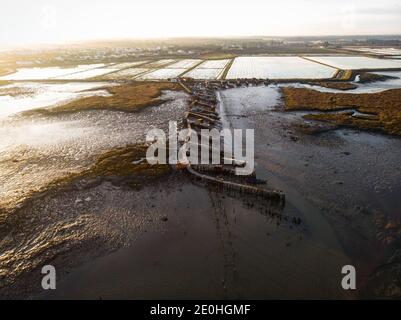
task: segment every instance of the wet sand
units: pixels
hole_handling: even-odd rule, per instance
[[[93,200],[97,194],[89,196],[78,196],[71,200],[64,189],[58,190],[56,182],[66,180],[72,175],[78,174],[91,167],[99,156],[110,150],[145,141],[146,131],[154,127],[168,129],[168,121],[182,118],[186,108],[188,96],[181,92],[164,92],[161,98],[168,101],[160,105],[151,107],[134,114],[114,111],[88,111],[48,118],[35,115],[27,116],[17,115],[0,120],[1,124],[2,141],[0,145],[0,182],[2,186],[0,193],[0,279],[0,297],[28,297],[32,291],[37,275],[35,268],[58,256],[62,257],[66,267],[82,256],[96,256],[124,246],[114,231],[108,232],[107,221],[90,214],[98,208]],[[82,185],[93,183],[97,185],[97,181],[81,182],[76,185],[72,185],[67,188],[82,190]],[[62,204],[47,196],[55,193],[68,202]],[[80,212],[81,207],[86,210]],[[105,240],[110,238],[110,243]]]
[[[342,298],[347,297],[338,288],[339,275],[334,265],[348,263],[347,258],[333,246],[324,243],[316,244],[315,235],[310,233],[308,222],[297,226],[291,223],[291,217],[285,218],[287,213],[298,218],[298,212],[289,206],[282,212],[271,204],[230,197],[216,190],[209,190],[203,186],[195,184],[177,172],[165,181],[149,186],[137,192],[119,190],[110,194],[107,203],[116,203],[110,199],[123,192],[127,194],[136,207],[128,209],[132,220],[141,212],[146,212],[150,225],[134,233],[136,238],[129,247],[87,263],[75,269],[61,280],[56,291],[35,296],[39,298],[130,299],[135,298],[169,299],[274,298]],[[274,218],[268,211],[282,214]]]
[[[288,113],[283,111],[282,101],[277,99],[277,89],[273,87],[267,88],[260,87],[228,90],[221,93],[223,103],[222,107],[229,124],[237,128],[255,128],[256,169],[259,176],[265,178],[286,193],[287,202],[292,204],[313,222],[313,231],[320,234],[318,242],[327,240],[327,237],[337,240],[341,252],[347,256],[360,272],[359,287],[364,286],[368,274],[376,267],[387,260],[400,245],[401,227],[398,223],[400,218],[401,172],[401,139],[383,135],[352,130],[341,130],[331,131],[317,135],[306,135],[296,130],[294,123],[301,121],[302,113]],[[393,229],[385,229],[389,222],[399,226]],[[265,95],[274,97],[273,101],[264,99]]]
[[[147,130],[154,128],[168,129],[168,121],[182,118],[186,108],[188,96],[181,92],[165,92],[160,98],[168,101],[160,106],[149,107],[138,113],[132,113],[104,110],[86,111],[49,117],[36,115],[26,116],[17,115],[0,120],[0,134],[2,138],[0,142],[0,182],[2,186],[0,193],[0,214],[1,207],[11,209],[17,205],[33,192],[37,192],[55,180],[87,169],[97,157],[106,151],[131,144],[140,143],[145,140]]]

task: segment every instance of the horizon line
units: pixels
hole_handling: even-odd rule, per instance
[[[360,37],[401,37],[401,33],[387,33],[382,34],[338,34],[316,35],[282,35],[284,36],[276,35],[236,35],[214,36],[199,35],[197,36],[179,36],[157,37],[137,37],[105,38],[99,38],[76,40],[69,40],[61,42],[53,42],[33,43],[22,45],[4,45],[0,44],[0,48],[4,50],[25,50],[29,48],[26,47],[31,47],[30,49],[39,49],[45,47],[62,47],[68,45],[78,45],[94,43],[111,42],[134,41],[162,41],[200,39],[198,40],[205,39],[209,40],[218,39],[240,39],[263,38],[288,39],[295,38],[338,38],[345,37],[343,38]]]

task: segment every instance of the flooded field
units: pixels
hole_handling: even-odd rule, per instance
[[[0,86],[0,119],[19,112],[57,105],[81,98],[92,96],[109,96],[108,92],[100,88],[105,86],[107,83],[86,83],[82,82],[78,83],[70,83],[60,84],[50,83],[52,84],[28,82],[26,83],[18,83]]]
[[[220,60],[209,60],[204,62],[198,66],[197,67],[197,68],[202,69],[222,69],[226,67],[227,65],[231,60],[229,59],[224,59]]]
[[[145,74],[144,74],[137,78],[140,80],[160,80],[158,79],[166,80],[166,79],[179,77],[181,74],[185,73],[187,69],[158,69]]]
[[[132,80],[136,78],[140,75],[148,72],[152,70],[153,69],[141,68],[129,68],[120,71],[105,75],[102,76],[102,80]]]
[[[260,57],[244,56],[235,58],[231,66],[230,59],[211,60],[193,59],[164,59],[152,61],[145,60],[121,63],[96,64],[65,68],[54,67],[50,68],[22,68],[11,74],[1,77],[0,80],[13,80],[17,81],[30,80],[102,80],[165,80],[170,78],[187,77],[203,80],[212,79],[218,79],[227,73],[226,78],[231,79],[241,78],[246,79],[256,78],[261,79],[285,80],[292,79],[330,79],[337,73],[338,69],[401,69],[401,62],[396,59],[383,59],[349,56],[315,56],[311,57],[291,56],[278,56]]]
[[[194,67],[202,62],[202,60],[196,59],[184,59],[167,66],[166,68],[173,69],[188,69]]]
[[[350,93],[356,94],[373,93],[377,93],[392,89],[397,89],[401,88],[401,71],[373,71],[374,74],[393,77],[384,81],[377,81],[364,83],[360,83],[357,81],[351,82],[356,86],[354,89],[346,90]],[[312,89],[317,91],[322,92],[343,93],[345,91],[339,89],[323,87],[318,84],[313,84],[297,83],[287,83],[279,84],[280,87],[284,87],[305,88]]]
[[[309,61],[298,57],[240,57],[235,59],[233,64],[226,77],[227,79],[246,78],[259,78],[282,79],[319,79],[330,78],[334,76],[336,69]]]
[[[142,60],[144,61],[139,61],[123,63],[119,63],[110,65],[108,68],[115,69],[123,69],[135,67],[141,65],[142,65],[148,62],[147,60]]]
[[[379,48],[359,47],[345,47],[345,49],[350,50],[373,54],[377,55],[381,55],[396,56],[401,54],[401,49],[393,48]]]
[[[166,67],[177,61],[178,60],[172,59],[163,59],[155,61],[154,61],[144,65],[144,67],[149,68],[157,68]]]
[[[202,79],[206,80],[210,79],[211,80],[215,79],[219,79],[222,74],[224,70],[225,69],[216,69],[208,68],[210,69],[202,68],[196,68],[184,74],[184,77],[188,77],[196,79]]]
[[[401,61],[393,59],[382,59],[365,57],[357,56],[322,56],[320,57],[316,56],[311,57],[307,57],[308,59],[327,65],[340,69],[389,69],[393,68],[394,69],[401,68]]]
[[[1,77],[0,76],[0,80],[47,80],[63,76],[68,76],[73,74],[87,71],[92,70],[96,70],[96,69],[104,66],[104,64],[95,64],[93,65],[83,65],[71,68],[62,68],[58,67],[46,68],[21,68],[15,73]]]
[[[213,60],[205,61],[192,70],[185,74],[184,77],[190,77],[196,79],[219,79],[222,75],[226,67],[230,61],[231,60],[225,59],[221,60]]]
[[[117,68],[113,68],[110,67],[106,68],[98,68],[72,74],[55,77],[54,79],[61,80],[81,80],[93,78],[108,74],[120,70]]]

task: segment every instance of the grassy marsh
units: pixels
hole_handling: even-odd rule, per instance
[[[62,105],[49,108],[36,109],[25,112],[25,114],[59,115],[65,113],[71,113],[89,110],[105,110],[129,112],[136,112],[148,106],[155,106],[163,103],[166,101],[159,98],[163,90],[172,90],[176,91],[181,90],[181,87],[177,84],[166,82],[137,82],[102,88],[98,88],[95,90],[103,89],[107,91],[111,96],[95,96],[87,97]]]
[[[367,130],[377,130],[392,135],[401,136],[401,89],[394,89],[376,93],[363,94],[335,93],[321,92],[303,88],[283,88],[282,90],[284,97],[286,111],[304,110],[327,111],[339,111],[347,109],[355,109],[365,114],[374,115],[370,117],[356,117],[351,113],[347,112],[337,113],[325,113],[307,115],[303,118],[323,121],[342,126],[347,126]]]

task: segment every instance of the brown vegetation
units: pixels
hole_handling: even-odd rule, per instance
[[[367,117],[353,116],[353,113],[348,112],[338,113],[329,113],[308,115],[304,118],[325,121],[338,125],[354,127],[369,130],[379,130],[389,134],[401,136],[401,89],[393,89],[378,93],[364,94],[336,93],[319,92],[314,90],[299,88],[282,88],[285,101],[285,107],[287,111],[300,110],[307,110],[330,111],[341,110],[353,108],[363,113],[377,116]]]
[[[360,79],[359,80],[360,83],[367,83],[379,81],[384,81],[390,79],[395,79],[394,77],[383,75],[372,73],[367,72],[363,72],[359,73],[360,72],[355,72],[355,76],[359,75]]]
[[[167,165],[151,165],[145,160],[146,156],[147,145],[143,144],[128,146],[114,149],[98,156],[92,165],[87,169],[80,172],[73,173],[69,173],[37,189],[31,191],[24,195],[23,199],[9,203],[1,203],[0,210],[0,222],[2,223],[10,217],[9,211],[17,208],[18,210],[30,205],[31,201],[41,197],[51,191],[62,189],[69,189],[74,183],[83,179],[89,180],[96,184],[109,179],[133,188],[139,188],[152,181],[169,173],[171,168]]]
[[[101,96],[95,96],[83,98],[63,105],[50,108],[31,110],[24,113],[27,114],[38,113],[47,115],[76,112],[88,110],[105,110],[105,109],[114,111],[135,112],[140,110],[145,107],[158,105],[166,101],[159,98],[163,90],[181,90],[181,87],[177,84],[166,82],[138,82],[116,86],[105,87],[105,89],[112,95],[107,97]]]
[[[71,184],[71,182],[84,178],[100,181],[104,179],[113,179],[113,182],[117,180],[133,188],[139,188],[149,182],[167,174],[170,172],[170,166],[161,164],[151,165],[146,161],[146,153],[148,146],[145,144],[138,144],[130,146],[118,148],[107,152],[99,156],[93,165],[87,170],[64,178],[47,187],[47,189],[58,185],[67,186]]]
[[[335,76],[334,77],[335,79],[345,81],[349,81],[354,80],[358,75],[359,77],[359,83],[368,83],[378,81],[384,81],[388,79],[392,79],[394,77],[389,76],[381,75],[373,73],[356,70],[338,70]]]
[[[335,78],[339,80],[346,81],[350,81],[354,76],[354,74],[352,70],[337,70],[337,71],[334,77]]]
[[[349,82],[320,82],[316,83],[310,83],[313,85],[318,85],[322,87],[333,89],[342,90],[352,90],[357,88],[357,85],[354,84]]]
[[[3,88],[1,86],[11,84],[11,82],[3,81],[5,82],[0,81],[0,92],[0,96],[13,96],[11,97],[26,96],[33,95],[35,92],[36,91],[30,88],[15,87]]]
[[[117,149],[100,156],[91,168],[81,173],[72,174],[49,185],[41,191],[30,195],[14,212],[7,212],[1,208],[0,222],[0,280],[0,298],[26,295],[28,291],[35,290],[37,281],[36,276],[34,270],[51,261],[63,266],[64,270],[102,254],[116,250],[130,244],[130,236],[124,237],[126,230],[135,231],[140,231],[139,226],[143,226],[142,219],[147,213],[136,210],[136,203],[129,215],[111,210],[102,210],[97,206],[102,204],[96,192],[90,192],[101,183],[106,180],[125,189],[130,188],[137,190],[146,183],[154,181],[168,173],[169,165],[159,165],[151,166],[147,162],[137,163],[132,161],[145,157],[147,146],[141,144]],[[122,224],[112,222],[115,218],[122,219]],[[68,206],[60,205],[60,199]],[[127,223],[128,219],[132,224]]]
[[[226,66],[221,76],[220,75],[220,79],[221,79],[225,80],[229,71],[231,68],[234,62],[234,59],[231,59],[229,63]]]
[[[124,177],[128,181],[130,186],[140,186],[154,178],[167,174],[170,170],[168,165],[150,165],[145,159],[146,157],[147,145],[142,144],[132,146],[119,148],[108,152],[100,156],[92,167],[88,171],[84,173],[85,176],[94,177]]]
[[[6,76],[6,75],[14,73],[16,70],[14,68],[10,67],[0,66],[0,76]]]
[[[1,67],[0,68],[0,76],[3,76],[7,74],[8,72],[8,70]]]

